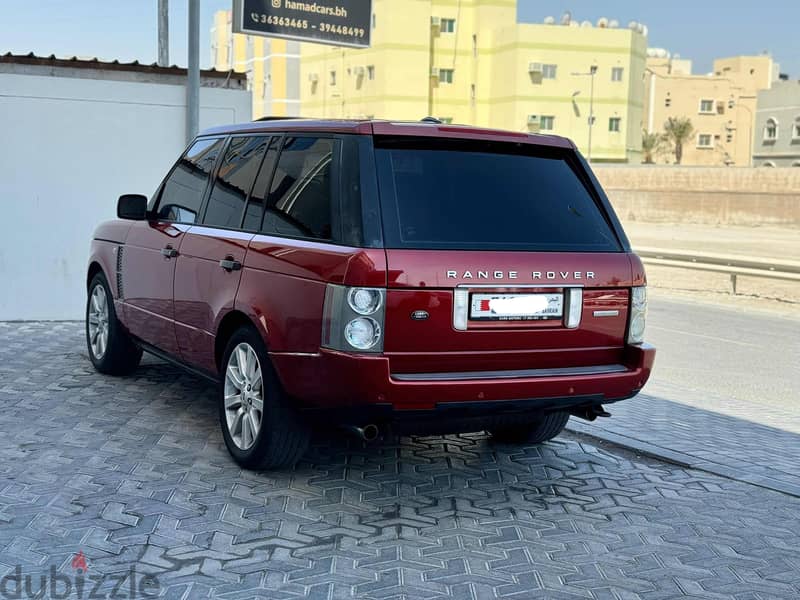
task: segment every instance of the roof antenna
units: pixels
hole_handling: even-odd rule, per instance
[[[438,124],[442,124],[443,122],[439,119],[435,117],[429,116],[427,116],[423,118],[422,117],[421,122]]]

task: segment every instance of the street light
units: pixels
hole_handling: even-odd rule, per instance
[[[593,102],[594,78],[597,71],[597,66],[592,65],[587,73],[574,72],[570,74],[573,76],[590,76],[590,102],[588,122],[589,129],[588,136],[587,161],[591,163],[592,133],[594,123]],[[573,103],[576,108],[575,97],[581,92],[575,92],[573,95]]]

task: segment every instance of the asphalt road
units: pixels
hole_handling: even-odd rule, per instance
[[[656,296],[649,301],[647,340],[658,348],[655,370],[645,392],[653,393],[668,385],[674,395],[677,388],[683,390],[682,397],[669,399],[703,404],[703,393],[774,407],[790,408],[800,402],[800,315],[795,319],[689,301],[668,299]]]

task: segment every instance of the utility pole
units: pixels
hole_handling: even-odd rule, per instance
[[[200,0],[188,0],[188,73],[186,93],[186,135],[187,143],[193,139],[198,132],[199,122],[199,93],[200,83],[199,60],[200,6]]]
[[[168,0],[158,0],[158,58],[157,62],[158,66],[165,67],[169,67],[169,35],[168,12]]]

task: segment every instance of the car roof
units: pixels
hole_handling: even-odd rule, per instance
[[[268,118],[246,123],[227,125],[207,129],[198,134],[202,136],[247,133],[292,132],[319,132],[387,136],[410,136],[467,139],[521,143],[554,147],[575,148],[574,144],[568,139],[560,136],[511,131],[429,121],[395,121],[368,119],[315,119],[293,118]]]

